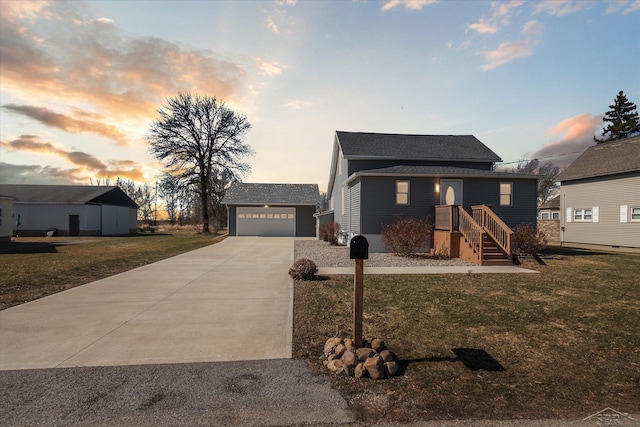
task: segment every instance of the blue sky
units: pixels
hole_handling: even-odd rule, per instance
[[[640,101],[640,1],[509,1],[505,2],[409,0],[359,1],[1,1],[0,8],[0,183],[89,183],[89,179],[116,177],[153,182],[163,168],[149,155],[145,135],[165,99],[183,91],[215,96],[248,117],[253,126],[246,139],[254,150],[248,182],[316,183],[326,189],[335,130],[424,134],[474,134],[508,163],[524,158],[545,158],[565,166],[592,143],[603,127],[602,117],[620,89],[637,105]]]

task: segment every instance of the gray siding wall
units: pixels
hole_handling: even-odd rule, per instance
[[[630,207],[640,207],[640,172],[613,179],[606,179],[600,178],[573,183],[563,182],[561,188],[561,226],[565,226],[565,232],[560,234],[564,243],[575,243],[640,248],[640,222],[631,222]],[[598,222],[583,222],[567,221],[567,208],[576,209],[592,208],[597,206],[599,211]],[[622,205],[627,205],[627,223],[620,222],[620,210]]]
[[[439,196],[434,190],[436,180],[432,178],[414,178],[378,177],[361,177],[361,234],[380,234],[384,225],[394,223],[397,215],[427,219],[432,222],[434,213],[433,207],[438,204]],[[409,198],[409,205],[396,205],[396,183],[398,179],[410,181]]]
[[[236,206],[234,205],[227,205],[228,211],[228,235],[231,236],[235,236],[237,233],[236,216],[237,218],[236,211]]]
[[[345,183],[348,177],[347,162],[344,158],[341,151],[339,151],[337,161],[342,165],[336,167],[336,173],[331,196],[331,207],[334,212],[334,218],[341,226],[343,230],[347,230],[349,226],[349,192]],[[345,203],[344,210],[342,204],[342,195],[343,189],[345,193],[344,196]]]
[[[511,228],[521,224],[532,224],[535,226],[537,222],[537,180],[533,179],[476,179],[465,179],[463,182],[463,203],[465,207],[484,204],[493,205],[493,209],[498,216]],[[500,183],[505,182],[512,182],[512,206],[500,206]]]
[[[316,236],[316,222],[314,216],[316,210],[315,206],[296,206],[296,237],[312,237]]]
[[[349,232],[353,234],[361,234],[361,180],[359,179],[354,183],[352,184],[349,190],[350,204],[349,214],[350,218],[349,223]]]
[[[413,160],[400,160],[388,159],[386,160],[350,160],[348,166],[348,174],[350,175],[359,171],[383,168],[403,165],[412,166],[444,166],[470,168],[485,170],[491,170],[492,163],[480,162],[457,162],[435,161]]]

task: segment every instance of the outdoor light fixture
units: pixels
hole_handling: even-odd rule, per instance
[[[268,205],[264,205],[264,208],[268,208],[269,206]]]
[[[440,184],[436,182],[435,185],[435,192],[438,193],[440,192]]]

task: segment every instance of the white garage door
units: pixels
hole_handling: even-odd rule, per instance
[[[237,213],[236,230],[238,236],[295,236],[295,208],[269,207],[237,207]]]

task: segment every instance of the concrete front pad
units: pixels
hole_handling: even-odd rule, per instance
[[[293,261],[294,238],[230,237],[219,243],[15,307],[0,312],[0,370],[90,366],[104,366],[291,358],[293,284],[287,272]]]

